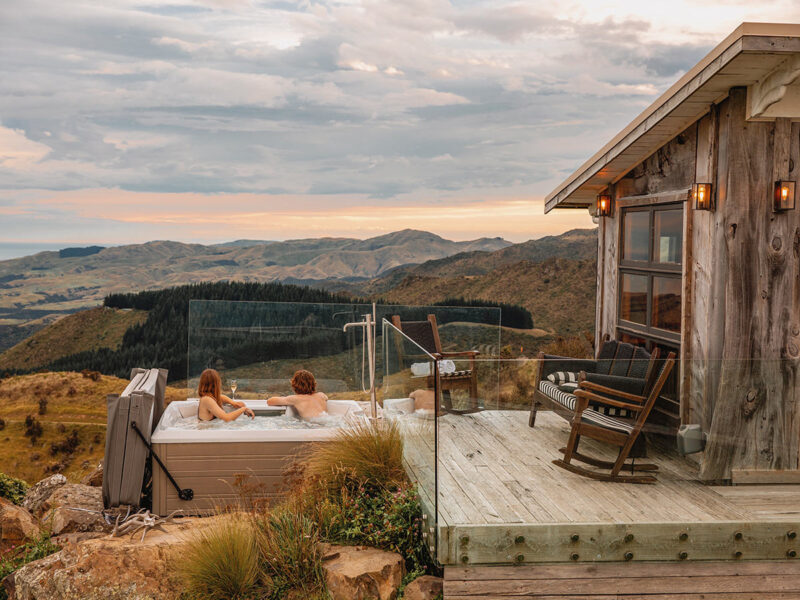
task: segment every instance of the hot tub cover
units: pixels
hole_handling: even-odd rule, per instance
[[[148,453],[148,448],[130,425],[135,421],[146,440],[150,440],[151,434],[164,410],[164,403],[167,371],[163,369],[142,369],[134,368],[131,373],[131,381],[121,395],[108,395],[107,400],[107,426],[105,452],[103,466],[103,500],[106,508],[122,505],[140,506]]]

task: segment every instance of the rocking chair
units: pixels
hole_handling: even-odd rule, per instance
[[[555,465],[583,476],[602,481],[629,483],[656,483],[656,478],[651,474],[636,475],[636,471],[653,473],[658,470],[657,465],[628,463],[626,462],[661,391],[675,364],[675,353],[670,352],[660,370],[656,368],[649,378],[643,395],[633,394],[587,381],[584,374],[575,395],[577,400],[570,434],[566,448],[559,449],[565,457],[552,461]],[[617,459],[613,462],[601,460],[578,452],[578,445],[582,436],[621,447]],[[612,417],[590,407],[590,404],[624,409],[637,417],[632,420]],[[573,459],[601,469],[610,469],[608,474],[573,464]],[[623,468],[630,469],[631,475],[620,474]]]
[[[477,379],[474,362],[479,352],[475,350],[448,352],[443,351],[435,315],[429,314],[426,321],[402,321],[399,315],[392,316],[391,322],[396,328],[410,338],[424,350],[436,359],[437,363],[436,373],[429,376],[428,389],[435,389],[434,378],[438,378],[439,388],[441,392],[445,411],[461,414],[476,412],[481,410],[478,403]],[[469,368],[443,374],[438,367],[440,361],[454,358],[459,359],[469,358]],[[451,391],[460,389],[464,390],[469,394],[470,408],[463,410],[454,409],[452,405]]]

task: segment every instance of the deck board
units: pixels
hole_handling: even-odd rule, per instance
[[[595,481],[564,471],[551,463],[561,455],[557,450],[565,444],[569,431],[569,423],[553,413],[539,412],[536,428],[527,427],[527,411],[485,411],[469,415],[447,415],[439,418],[439,506],[458,518],[468,517],[468,521],[445,520],[449,525],[468,524],[513,523],[573,523],[704,522],[746,520],[768,516],[789,517],[800,515],[800,486],[782,486],[782,492],[776,495],[760,486],[761,490],[742,491],[732,487],[708,486],[698,480],[696,466],[678,456],[652,452],[647,460],[659,465],[658,484],[641,486]],[[613,458],[613,448],[589,440],[582,442],[582,448],[596,456]],[[464,510],[452,510],[454,506],[462,503]]]
[[[596,481],[565,471],[552,464],[567,440],[570,425],[555,413],[539,412],[535,429],[527,426],[527,411],[487,411],[468,415],[443,415],[438,420],[436,437],[431,422],[404,424],[407,468],[418,483],[426,510],[430,512],[437,499],[438,555],[441,564],[506,564],[510,562],[549,563],[568,560],[609,561],[622,560],[627,550],[634,550],[634,560],[676,560],[682,550],[688,550],[691,560],[726,560],[739,548],[745,560],[785,558],[792,551],[800,551],[789,531],[800,530],[800,486],[785,485],[709,486],[699,481],[696,463],[654,446],[647,461],[660,465],[655,485],[632,485]],[[586,439],[580,449],[599,458],[613,459],[614,448]],[[744,540],[734,549],[730,542],[737,532],[744,532]],[[691,542],[681,546],[677,538],[687,531]],[[620,540],[635,533],[635,542],[628,546]],[[574,534],[580,534],[579,544],[569,542]],[[434,470],[438,477],[438,495],[434,485]]]

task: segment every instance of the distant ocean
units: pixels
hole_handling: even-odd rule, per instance
[[[36,242],[0,242],[0,261],[26,256],[44,251],[56,251],[63,248],[81,246],[86,246],[92,244],[79,244],[64,242],[60,243]]]

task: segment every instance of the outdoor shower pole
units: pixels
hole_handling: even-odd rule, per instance
[[[377,343],[376,336],[377,332],[376,303],[372,302],[372,323],[370,328],[372,340],[372,346],[370,350],[371,361],[370,374],[370,392],[371,416],[373,420],[377,420],[377,402],[375,384],[376,362],[376,353]]]
[[[377,419],[377,403],[375,385],[375,364],[376,360],[375,349],[376,345],[375,340],[375,305],[373,302],[373,313],[365,315],[365,326],[367,329],[367,350],[369,361],[370,387],[370,399],[371,417],[373,420]]]

